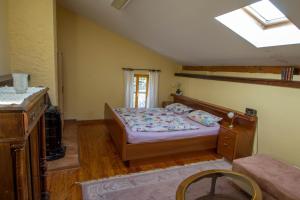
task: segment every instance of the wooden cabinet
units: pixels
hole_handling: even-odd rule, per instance
[[[45,127],[44,114],[46,107],[46,88],[40,92],[31,96],[20,105],[6,106],[0,105],[0,175],[1,179],[0,184],[0,199],[8,200],[13,199],[23,200],[28,199],[38,200],[39,199],[48,199],[48,194],[46,190],[46,155],[45,132]]]
[[[221,125],[221,129],[218,138],[218,143],[217,150],[218,154],[219,154],[232,161],[232,160],[243,157],[251,156],[252,154],[254,137],[254,133],[252,129],[248,129],[244,127],[242,127],[238,125],[232,128],[228,128],[228,124],[223,124],[225,125]]]
[[[235,156],[235,152],[236,148],[235,149],[236,143],[236,136],[235,132],[230,131],[225,128],[221,128],[221,131],[219,135],[218,142],[218,153],[225,157],[226,158],[230,160],[233,160]]]

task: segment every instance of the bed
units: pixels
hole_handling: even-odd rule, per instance
[[[200,109],[223,118],[221,125],[213,127],[202,127],[199,129],[176,131],[143,132],[143,134],[139,133],[139,131],[134,131],[128,127],[120,115],[107,102],[105,105],[105,120],[110,135],[123,161],[128,161],[153,157],[168,155],[186,152],[201,151],[203,150],[216,149],[217,145],[218,134],[222,125],[228,121],[227,117],[227,113],[233,110],[211,104],[187,97],[173,95],[174,102],[183,104],[191,107],[194,109]],[[236,122],[243,126],[251,126],[255,123],[252,118],[234,110],[236,114]],[[196,123],[195,121],[190,123]]]
[[[203,136],[207,136],[218,135],[218,133],[221,125],[217,124],[215,126],[209,127],[203,125],[188,118],[187,115],[189,113],[183,114],[177,114],[169,111],[163,108],[143,109],[132,109],[117,108],[113,109],[114,113],[118,118],[124,125],[126,130],[127,136],[127,143],[132,144],[168,141],[180,139],[191,138]],[[157,113],[157,116],[161,121],[164,116],[168,122],[168,124],[172,124],[176,120],[181,119],[183,123],[186,123],[185,126],[179,126],[177,130],[169,130],[166,128],[161,128],[159,131],[157,127],[159,121],[156,122],[154,127],[147,130],[140,130],[148,128],[146,125],[141,127],[138,126],[133,123],[132,127],[129,126],[130,122],[134,121],[134,120],[139,113],[142,113],[143,115],[139,121],[143,122],[146,120],[143,118],[148,118],[155,117],[155,113]],[[126,121],[126,117],[121,116],[123,115],[128,116],[132,113],[134,117],[130,118]],[[176,123],[175,125],[169,125],[172,127],[176,127]]]

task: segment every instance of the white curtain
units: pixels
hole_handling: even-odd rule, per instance
[[[134,101],[133,103],[134,97],[134,71],[126,70],[124,70],[124,79],[125,97],[125,107],[128,108],[133,108],[134,106]]]
[[[158,107],[158,95],[159,75],[159,71],[150,71],[149,74],[149,84],[147,104],[147,108],[153,108]]]

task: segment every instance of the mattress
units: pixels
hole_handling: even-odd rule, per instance
[[[142,132],[132,131],[127,125],[117,112],[114,111],[115,113],[125,126],[127,134],[127,142],[133,144],[152,142],[167,141],[179,139],[190,138],[203,136],[207,136],[218,135],[220,127],[219,123],[216,126],[212,127],[207,127],[202,125],[187,118],[190,122],[199,125],[199,129],[191,130],[174,131],[160,132]]]

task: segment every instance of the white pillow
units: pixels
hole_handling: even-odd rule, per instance
[[[180,103],[174,103],[172,104],[171,104],[167,106],[166,107],[167,110],[170,111],[171,111],[177,114],[183,114],[191,111],[195,109],[191,109],[193,108],[187,106]]]
[[[188,114],[188,118],[201,124],[205,126],[207,126],[211,127],[216,125],[216,123],[222,120],[222,118],[209,113],[201,110],[197,110]]]

